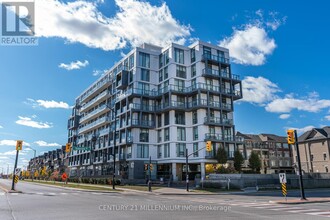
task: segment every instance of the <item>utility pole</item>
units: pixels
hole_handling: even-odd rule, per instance
[[[189,170],[188,165],[189,167],[188,162],[188,150],[186,147],[185,151],[186,155],[186,191],[189,192]]]
[[[116,109],[114,108],[115,109],[111,109],[113,114],[114,114],[115,118],[114,135],[114,141],[113,156],[113,173],[112,186],[115,191],[115,178],[116,174],[115,176],[116,166],[116,128],[117,120]]]
[[[149,158],[149,173],[148,188],[149,192],[153,191],[152,190],[151,185],[151,155]]]
[[[14,183],[15,179],[15,175],[16,177],[15,171],[17,167],[18,156],[19,154],[19,150],[17,150],[16,155],[15,163],[14,167],[13,176],[12,182],[12,186],[11,190],[15,190],[15,181]]]
[[[299,174],[299,179],[301,195],[301,200],[306,200],[304,189],[303,182],[302,174],[301,163],[299,149],[298,140],[297,131],[295,130],[294,129],[295,141],[296,139],[295,143],[297,155]]]

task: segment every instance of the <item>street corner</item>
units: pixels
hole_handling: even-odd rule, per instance
[[[7,191],[7,193],[24,193],[22,191],[16,190],[11,190]]]
[[[304,200],[305,199],[300,199],[296,198],[298,199],[279,200],[273,201],[269,201],[270,203],[277,204],[289,204],[287,205],[293,204],[291,205],[298,204],[315,203],[323,203],[330,202],[330,198],[311,198]]]

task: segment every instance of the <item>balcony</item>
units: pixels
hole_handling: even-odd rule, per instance
[[[217,125],[223,125],[232,126],[233,124],[233,120],[231,119],[222,119],[219,117],[205,117],[204,120],[204,124]]]
[[[86,100],[99,89],[104,87],[105,89],[105,85],[109,82],[110,82],[110,80],[107,76],[106,78],[104,78],[100,81],[94,84],[92,88],[87,92],[81,96],[79,102],[80,100],[80,104],[81,103]]]
[[[216,79],[220,77],[220,72],[217,70],[209,68],[206,68],[202,70],[202,76],[207,77],[215,78]]]
[[[155,126],[155,122],[151,120],[147,121],[149,120],[142,120],[136,119],[132,119],[131,124],[131,126],[135,127],[150,128],[154,128]]]
[[[103,117],[99,119],[79,129],[79,132],[80,134],[88,131],[89,130],[96,128],[103,125],[108,122],[109,122],[109,118],[107,117]]]
[[[80,118],[80,123],[82,123],[94,117],[96,117],[104,113],[108,110],[106,105],[104,105],[100,107],[89,113],[83,117]]]
[[[220,63],[223,64],[229,65],[230,64],[229,59],[222,56],[215,55],[209,54],[203,54],[202,57],[202,61],[211,63],[216,65]]]
[[[91,100],[83,106],[81,107],[80,111],[83,112],[93,105],[99,101],[103,98],[107,96],[110,93],[107,90],[103,92]]]
[[[99,135],[102,136],[109,134],[110,130],[109,128],[105,128],[107,129],[103,129],[99,131]]]
[[[137,103],[132,103],[129,105],[130,109],[134,110],[143,111],[153,111],[155,110],[154,106],[150,105],[145,105]]]

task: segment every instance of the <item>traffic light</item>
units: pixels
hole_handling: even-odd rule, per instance
[[[288,130],[287,131],[287,138],[288,144],[295,144],[294,130],[292,129]]]
[[[153,164],[150,164],[150,171],[154,170],[153,169]]]
[[[147,170],[148,170],[148,164],[144,164],[144,169]]]
[[[71,143],[67,143],[66,145],[65,152],[69,153],[70,151],[71,153]]]
[[[19,150],[17,151],[22,150],[23,141],[21,140],[17,140],[16,143],[16,150]]]
[[[210,152],[211,150],[212,152],[212,142],[211,141],[207,141],[206,144],[206,151]]]

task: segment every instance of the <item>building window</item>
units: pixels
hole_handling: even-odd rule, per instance
[[[159,82],[163,81],[163,73],[164,69],[163,69],[159,71]]]
[[[160,144],[157,148],[157,158],[161,158],[162,156],[162,147]]]
[[[314,159],[314,155],[312,153],[310,156],[310,161],[313,161]]]
[[[129,58],[129,69],[132,69],[134,65],[134,54],[132,54]]]
[[[210,59],[211,57],[211,48],[204,46],[203,47],[203,54],[206,58]]]
[[[165,64],[166,66],[169,62],[169,50],[166,50],[164,53],[164,58]]]
[[[327,160],[327,154],[325,153],[323,153],[323,156],[324,160]]]
[[[191,67],[191,77],[195,77],[196,75],[196,66],[194,63]]]
[[[149,142],[149,129],[140,129],[140,142]]]
[[[137,158],[148,158],[149,156],[149,146],[145,144],[138,144],[137,147]]]
[[[195,62],[196,60],[195,52],[195,48],[194,48],[190,50],[191,58],[191,63]]]
[[[184,92],[185,84],[184,80],[176,79],[174,81],[175,89],[181,92]]]
[[[198,122],[197,111],[193,111],[192,114],[192,122],[193,124],[197,124]]]
[[[176,76],[182,78],[186,78],[186,68],[185,66],[177,65],[176,66]]]
[[[325,172],[328,173],[329,171],[328,166],[325,167]]]
[[[175,113],[175,123],[178,124],[185,125],[185,112],[177,111]]]
[[[157,127],[161,127],[162,125],[162,115],[157,115]]]
[[[198,147],[198,143],[194,143],[193,146],[193,153],[194,151],[193,157],[198,157],[199,155]]]
[[[162,131],[160,130],[158,130],[157,135],[158,133],[157,137],[158,135],[157,139],[159,144],[162,140],[162,134],[161,136]]]
[[[168,144],[164,144],[164,158],[169,158],[170,156],[170,145]]]
[[[164,141],[169,141],[170,139],[170,137],[169,128],[165,128],[164,131]]]
[[[164,115],[164,125],[169,125],[169,112],[166,112]]]
[[[182,49],[174,48],[174,52],[175,62],[179,63],[184,64],[184,51]]]
[[[149,83],[150,79],[150,71],[147,69],[141,69],[141,80],[146,81],[148,81]]]
[[[185,128],[183,127],[177,127],[177,140],[180,141],[186,141],[186,135]]]
[[[159,68],[162,68],[163,66],[164,59],[164,55],[162,54],[160,54],[159,57]]]
[[[186,148],[186,144],[184,143],[177,143],[176,145],[176,149],[177,157],[183,157],[187,156],[185,154]]]
[[[198,140],[198,127],[196,126],[197,127],[193,127],[193,140]]]
[[[146,68],[150,68],[150,55],[142,52],[139,52],[139,65]]]
[[[168,78],[168,67],[166,67],[168,66],[164,67],[163,71],[164,69],[164,80]]]

